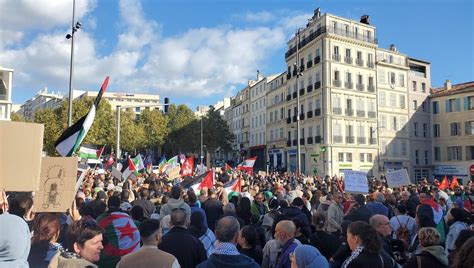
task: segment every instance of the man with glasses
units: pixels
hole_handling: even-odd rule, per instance
[[[340,234],[342,230],[341,226],[343,219],[344,215],[342,206],[343,198],[342,194],[337,192],[334,196],[333,201],[330,205],[327,212],[326,231],[327,231],[339,237]]]

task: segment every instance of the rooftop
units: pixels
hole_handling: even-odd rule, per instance
[[[449,79],[445,84],[445,86],[437,88],[433,88],[432,91],[431,97],[438,97],[462,93],[462,91],[469,89],[472,89],[474,92],[474,81],[467,82],[453,85],[451,85]]]

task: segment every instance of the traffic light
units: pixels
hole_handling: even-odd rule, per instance
[[[167,114],[169,110],[169,99],[170,98],[166,97],[164,99],[164,110],[165,114]]]

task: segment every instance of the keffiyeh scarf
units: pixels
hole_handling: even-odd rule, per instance
[[[358,246],[351,254],[351,256],[344,261],[341,267],[342,268],[347,268],[350,263],[356,258],[358,257],[363,250],[364,248],[364,246]]]

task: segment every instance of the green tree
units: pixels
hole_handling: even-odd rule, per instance
[[[173,104],[169,107],[168,118],[168,127],[170,131],[165,146],[166,151],[172,155],[179,153],[185,153],[194,152],[196,145],[196,138],[195,134],[196,130],[190,126],[195,121],[195,117],[193,112],[190,108],[185,105],[181,105],[177,106]]]
[[[43,142],[43,150],[50,156],[56,156],[58,155],[54,146],[54,144],[59,137],[63,131],[61,127],[58,123],[58,118],[56,112],[49,108],[47,109],[41,109],[36,111],[34,121],[36,123],[40,123],[44,125]]]
[[[131,153],[141,149],[146,148],[146,142],[147,138],[145,133],[145,129],[143,124],[139,124],[139,121],[135,120],[135,113],[130,110],[126,111],[121,111],[121,118],[120,122],[121,127],[120,132],[120,147],[122,151],[127,151]],[[116,137],[115,133],[112,137]],[[114,119],[113,122],[116,122],[116,119]]]
[[[11,121],[16,122],[28,122],[28,120],[22,116],[16,113],[11,113],[10,117]]]
[[[213,106],[210,106],[210,110],[209,110],[204,118],[203,125],[203,135],[204,143],[211,154],[217,149],[219,148],[224,151],[228,151],[231,150],[231,145],[234,139],[234,135],[230,130],[226,122],[222,118],[219,112],[215,110]]]
[[[142,111],[140,116],[139,123],[143,125],[146,137],[145,145],[149,148],[156,149],[162,146],[170,132],[170,129],[166,126],[168,126],[168,117],[165,116],[162,111],[158,110],[159,109],[151,110],[146,109]]]

